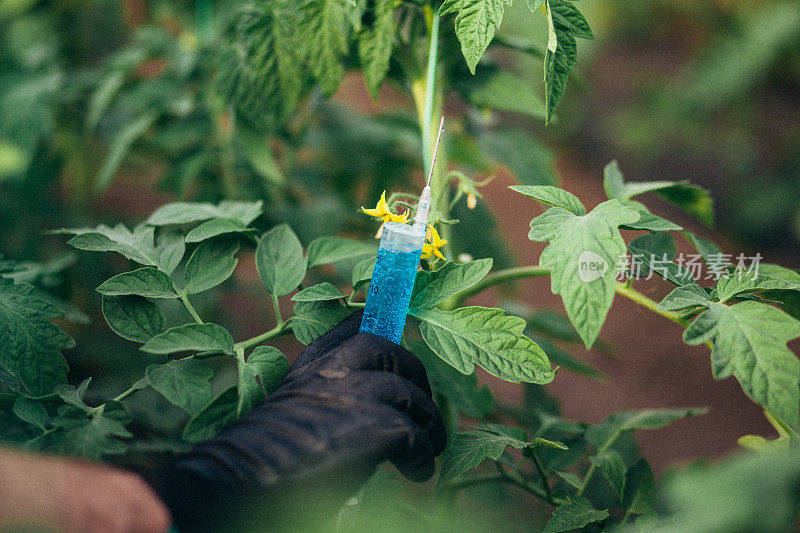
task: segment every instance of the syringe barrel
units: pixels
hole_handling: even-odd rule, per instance
[[[377,335],[396,343],[400,343],[409,307],[411,296],[425,238],[426,226],[421,224],[410,225],[388,222],[384,227],[363,316],[360,331]]]

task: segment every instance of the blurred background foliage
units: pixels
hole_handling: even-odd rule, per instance
[[[374,203],[382,190],[417,190],[422,168],[420,135],[408,88],[385,84],[376,107],[360,81],[347,78],[332,100],[310,86],[290,120],[267,131],[233,112],[219,92],[218,50],[233,28],[241,2],[218,1],[0,0],[0,255],[35,264],[22,275],[85,312],[95,324],[103,324],[95,286],[120,270],[113,258],[66,254],[63,240],[45,234],[53,228],[139,221],[157,205],[173,199],[212,201],[228,198],[265,200],[266,214],[255,223],[262,228],[288,221],[304,243],[326,233],[368,238],[376,229],[357,209]],[[716,201],[716,224],[729,241],[797,267],[800,210],[800,3],[792,0],[680,0],[584,1],[580,5],[597,38],[580,43],[580,61],[552,126],[545,128],[542,121],[541,59],[547,32],[541,16],[532,23],[524,1],[508,9],[497,41],[473,78],[467,70],[449,24],[442,34],[442,68],[454,83],[446,102],[447,113],[459,117],[447,136],[450,161],[477,179],[489,177],[500,165],[525,184],[556,184],[555,163],[595,169],[617,156],[636,180],[686,179],[710,189]],[[152,361],[105,328],[69,325],[78,347],[70,352],[71,382],[97,375],[92,392],[101,395],[131,381]],[[472,211],[463,199],[453,205],[452,253],[495,258],[496,269],[515,264],[515,255],[483,201]],[[254,274],[231,280],[221,293],[198,299],[210,317],[235,331],[257,331],[260,326],[237,321],[238,317],[271,316],[266,306],[243,297],[258,282]],[[142,436],[170,434],[175,413],[160,396],[146,392],[130,401],[142,426],[133,430]],[[599,175],[584,171],[585,179],[599,181]]]

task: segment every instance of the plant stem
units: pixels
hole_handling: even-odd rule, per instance
[[[535,266],[522,266],[497,271],[487,276],[481,281],[469,288],[459,293],[456,297],[460,303],[470,297],[475,295],[492,286],[505,282],[523,278],[548,276],[551,272],[550,268]]]
[[[430,22],[430,38],[427,63],[425,99],[424,98],[422,121],[421,126],[422,132],[423,166],[426,177],[431,172],[433,132],[432,132],[434,101],[436,81],[439,23],[439,15],[430,6],[426,6],[425,10]]]
[[[624,283],[618,282],[616,286],[616,292],[621,295],[650,310],[676,323],[686,327],[688,323],[674,312],[659,310],[656,304],[658,303]]]
[[[272,295],[271,296],[277,325],[276,327],[280,328],[284,322],[280,311],[278,298]]]
[[[675,313],[670,311],[665,311],[658,309],[656,302],[631,287],[627,284],[621,283],[617,283],[616,290],[617,293],[630,299],[636,303],[667,319],[676,323],[685,328],[689,326],[689,322]],[[709,340],[704,343],[708,348],[713,350],[713,341]]]
[[[530,456],[533,461],[544,488],[547,501],[553,504],[553,498],[551,490],[549,486],[548,479],[545,473],[542,465],[538,457],[532,448],[530,451]]]
[[[147,387],[131,387],[117,396],[111,401],[119,402],[123,401],[139,390]]]
[[[535,266],[522,266],[497,271],[487,276],[482,280],[471,287],[461,292],[457,296],[459,303],[495,285],[517,279],[547,276],[551,274],[551,268]],[[656,302],[625,283],[618,282],[615,289],[617,293],[654,312],[668,319],[685,327],[689,324],[676,313],[658,309]]]
[[[353,299],[357,293],[359,291],[353,291],[347,298],[345,301],[346,306],[349,308],[364,308],[366,304],[364,303],[366,302],[354,302]]]
[[[180,302],[181,302],[186,310],[196,323],[201,324],[205,323],[203,321],[189,300],[186,293],[182,292],[179,297]]]
[[[287,333],[292,329],[291,325],[292,321],[291,317],[274,328],[266,332],[247,340],[239,342],[234,344],[234,351],[239,350],[245,350],[249,348]]]
[[[553,505],[558,505],[565,502],[563,499],[550,497],[549,499],[546,493],[541,489],[529,483],[517,473],[508,473],[500,463],[496,462],[496,466],[500,475],[500,479],[505,482],[516,486]]]
[[[455,491],[464,489],[477,484],[504,480],[501,474],[497,472],[492,472],[490,473],[486,473],[460,476],[459,478],[452,481],[447,484],[448,489]]]
[[[585,490],[593,475],[597,467],[597,462],[592,462],[582,482],[581,486],[575,496],[581,496]],[[601,456],[606,453],[621,434],[621,432],[617,431],[597,452],[596,456]]]

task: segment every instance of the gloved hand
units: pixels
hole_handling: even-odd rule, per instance
[[[409,479],[423,482],[434,473],[434,457],[442,452],[446,443],[446,433],[443,421],[433,401],[425,370],[420,361],[404,348],[374,335],[358,333],[362,313],[354,313],[308,346],[298,357],[281,385],[268,399],[221,432],[218,436],[202,443],[161,471],[154,485],[170,509],[180,530],[212,529],[224,514],[226,528],[236,521],[231,512],[247,517],[246,501],[267,510],[271,521],[297,513],[298,497],[307,498],[309,489],[316,495],[328,493],[313,505],[318,512],[327,505],[332,512],[367,479],[381,462],[388,459]]]

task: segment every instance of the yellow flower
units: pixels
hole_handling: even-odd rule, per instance
[[[467,196],[467,205],[469,209],[473,209],[476,207],[477,203],[477,199],[475,195],[468,191]]]
[[[382,219],[383,222],[377,232],[375,237],[380,238],[385,223],[390,221],[393,222],[404,223],[408,222],[408,213],[406,212],[399,215],[394,213],[390,210],[389,206],[385,199],[385,190],[374,209],[367,209],[362,207],[362,211],[366,214],[373,217]]]
[[[445,261],[446,257],[442,253],[440,249],[446,245],[448,241],[440,238],[438,233],[434,226],[428,224],[428,229],[426,238],[427,242],[423,246],[422,255],[422,259],[426,259],[432,256],[432,255]]]

